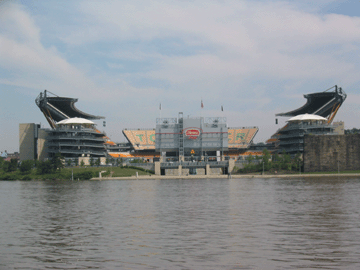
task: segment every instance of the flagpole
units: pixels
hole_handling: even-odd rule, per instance
[[[161,104],[161,102],[159,106],[160,114],[160,123],[161,121],[162,111]]]

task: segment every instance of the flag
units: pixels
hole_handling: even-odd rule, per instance
[[[223,105],[221,105],[221,111],[223,111]]]
[[[159,109],[160,111],[161,109],[161,104],[160,102]]]
[[[202,99],[201,102],[201,107],[203,110],[204,107]]]

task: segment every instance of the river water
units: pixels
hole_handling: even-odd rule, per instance
[[[360,178],[325,178],[273,179],[149,180],[117,181],[31,181],[0,182],[0,269],[287,269],[360,269]]]

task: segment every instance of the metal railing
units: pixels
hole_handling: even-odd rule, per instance
[[[210,167],[226,167],[230,164],[229,163],[228,161],[220,161],[206,162],[202,161],[196,162],[198,161],[193,162],[189,162],[185,161],[186,162],[171,162],[161,163],[161,168],[166,168],[179,167],[180,165],[183,167],[206,167],[206,165],[210,165]]]
[[[304,149],[303,145],[297,145],[299,146],[290,147],[286,148],[288,147],[284,147],[279,149],[279,153],[281,153],[283,151],[287,152],[285,153],[294,152],[303,152],[304,150]]]
[[[78,149],[80,150],[64,149],[56,149],[48,148],[46,151],[46,152],[51,153],[59,153],[59,152],[63,154],[67,153],[68,154],[75,154],[81,156],[82,154],[87,155],[98,155],[105,156],[106,152],[104,151],[98,151],[88,150],[84,150]]]
[[[291,140],[279,141],[279,145],[283,145],[296,144],[301,144],[305,141],[303,139],[299,139],[297,140]]]
[[[155,128],[125,128],[122,130],[129,131],[139,131],[137,130],[142,131],[155,131]]]
[[[51,135],[47,138],[50,140],[77,140],[75,141],[84,140],[90,140],[94,141],[105,142],[105,139],[101,138],[103,137],[87,136],[82,136],[84,135],[76,136],[65,135],[51,136]]]
[[[154,170],[154,163],[128,163],[126,165],[128,166],[132,166],[142,168],[148,170]]]
[[[93,128],[87,128],[79,126],[76,126],[76,128],[72,128],[67,126],[58,125],[56,129],[44,129],[49,132],[53,132],[60,133],[65,131],[68,132],[80,132],[93,133],[100,134],[104,135],[101,133],[97,132],[97,130]]]
[[[281,130],[283,131],[296,130],[300,130],[317,129],[332,129],[335,128],[331,125],[325,124],[311,124],[309,125],[305,124],[301,124],[297,125],[295,124],[291,124],[293,125],[289,125],[283,129]]]
[[[67,147],[65,146],[74,147],[78,147],[76,146],[85,147],[90,147],[103,148],[105,151],[105,147],[104,144],[94,143],[75,142],[74,143],[68,142],[66,142],[58,143],[54,142],[47,142],[46,144],[47,146],[58,147]]]
[[[295,138],[299,137],[301,138],[305,136],[303,135],[332,135],[332,133],[321,132],[317,132],[309,131],[305,132],[301,131],[303,132],[298,132],[290,134],[286,134],[286,135],[281,134],[279,137],[280,141],[281,139],[290,138]]]

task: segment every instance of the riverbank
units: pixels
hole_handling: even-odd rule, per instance
[[[290,174],[268,175],[264,174],[264,175],[259,174],[229,175],[183,175],[179,176],[149,175],[144,175],[125,177],[104,177],[100,178],[98,177],[90,179],[94,181],[117,180],[158,180],[181,179],[230,179],[228,178],[235,179],[240,179],[263,178],[292,178],[290,179],[299,178],[315,178],[322,177],[320,178],[327,177],[360,177],[360,173],[342,173],[338,174]]]
[[[125,167],[93,167],[69,167],[58,170],[52,173],[43,174],[39,174],[35,168],[34,168],[27,172],[23,173],[18,170],[11,172],[5,172],[0,169],[0,180],[23,180],[27,181],[32,180],[66,180],[71,179],[88,180],[94,177],[98,177],[100,172],[102,172],[102,175],[108,176],[119,177],[129,177],[137,175],[147,175],[150,173],[142,168],[132,167],[131,166]]]

